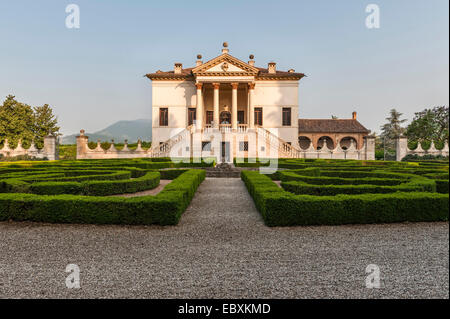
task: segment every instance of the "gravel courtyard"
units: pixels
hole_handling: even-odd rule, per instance
[[[241,179],[205,179],[177,227],[68,225],[6,222],[0,224],[0,298],[240,298],[449,298],[449,223],[434,223],[314,227],[269,228],[264,225]],[[73,263],[81,268],[81,289],[69,289],[65,287],[66,266]],[[369,289],[365,287],[366,267],[370,264],[378,265],[381,272],[381,289]]]

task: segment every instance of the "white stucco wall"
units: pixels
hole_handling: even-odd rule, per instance
[[[193,81],[152,81],[152,142],[157,143],[166,141],[175,134],[183,129],[187,126],[187,111],[189,107],[196,107],[196,88]],[[160,127],[159,122],[159,108],[168,108],[168,126]]]
[[[175,134],[187,127],[188,115],[188,107],[196,108],[196,89],[194,81],[152,81],[152,142],[157,143],[166,141]],[[256,81],[254,96],[254,107],[263,107],[263,127],[272,131],[285,141],[290,142],[296,146],[298,142],[298,81]],[[245,118],[248,125],[248,97],[246,89],[240,88],[238,92],[238,110],[245,110]],[[223,111],[223,106],[227,104],[229,112],[231,109],[231,88],[224,87],[220,89],[219,98],[220,111]],[[206,110],[213,110],[213,90],[212,89],[205,89],[203,94],[204,112],[203,118],[206,122]],[[168,108],[169,116],[169,121],[168,126],[159,127],[159,109],[163,107]],[[291,107],[291,126],[287,127],[282,125],[282,107]]]
[[[294,146],[298,144],[298,97],[299,81],[256,81],[254,96],[254,107],[263,107],[263,127],[270,130],[281,138],[287,142],[291,142]],[[289,127],[282,125],[282,111],[283,107],[291,107],[291,126]]]

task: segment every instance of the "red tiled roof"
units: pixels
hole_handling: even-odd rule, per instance
[[[258,70],[259,68],[259,72],[258,77],[265,77],[263,78],[270,77],[288,77],[301,78],[305,76],[306,75],[302,73],[288,72],[284,71],[280,71],[276,70],[276,73],[269,73],[267,68],[261,68],[257,67]]]
[[[299,133],[367,133],[371,132],[360,123],[354,119],[298,119],[298,126]]]
[[[193,78],[192,72],[193,68],[186,68],[181,70],[181,73],[175,75],[174,71],[158,71],[154,73],[151,73],[144,75],[150,79],[166,78],[171,79],[171,78],[175,79],[180,78]],[[276,71],[276,73],[269,73],[267,68],[256,68],[260,70],[257,77],[266,79],[269,78],[289,78],[300,79],[305,76],[303,73],[288,72],[282,71]]]
[[[151,73],[144,75],[150,79],[165,78],[186,78],[193,77],[192,72],[192,68],[181,69],[181,73],[177,74],[173,71],[160,71],[160,70],[154,73]]]

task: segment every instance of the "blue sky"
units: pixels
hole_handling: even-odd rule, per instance
[[[116,121],[126,119],[151,118],[151,82],[142,76],[146,73],[172,69],[174,62],[182,62],[185,67],[192,66],[199,52],[207,60],[220,54],[222,41],[227,41],[232,55],[247,62],[249,53],[255,54],[256,66],[266,67],[269,61],[274,60],[279,70],[292,68],[309,76],[301,80],[299,100],[301,118],[350,117],[353,110],[357,110],[359,120],[369,129],[377,131],[391,108],[395,107],[409,118],[416,112],[428,107],[449,104],[449,0],[377,0],[255,1],[146,1],[54,0],[28,1],[18,0],[12,1],[0,0],[0,98],[13,93],[20,101],[33,105],[51,104],[58,116],[64,134],[72,134],[83,128],[89,131],[99,130]],[[381,29],[366,29],[366,7],[370,2],[380,6]],[[67,29],[65,8],[70,2],[80,6],[80,29]]]

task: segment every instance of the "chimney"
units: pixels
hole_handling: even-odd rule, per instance
[[[254,60],[254,56],[255,55],[251,54],[249,56],[250,61],[249,59],[248,63],[249,65],[254,66],[255,62]]]
[[[177,74],[181,74],[182,72],[182,63],[175,63],[174,68],[174,73]]]
[[[355,120],[357,119],[357,112],[355,111],[353,112],[352,113],[352,119]]]
[[[201,62],[202,57],[202,56],[203,55],[199,54],[197,56],[196,66],[199,66],[203,64],[202,60]]]
[[[222,54],[229,53],[228,44],[229,43],[225,42],[223,44]]]
[[[268,65],[268,73],[273,74],[277,73],[276,72],[276,63],[274,62],[269,62]]]

